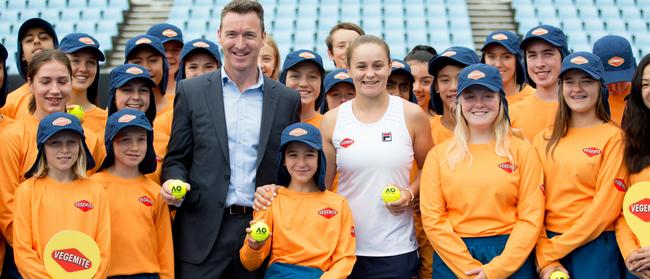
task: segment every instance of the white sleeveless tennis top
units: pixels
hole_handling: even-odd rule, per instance
[[[413,152],[412,141],[405,121],[402,98],[390,96],[387,110],[380,120],[369,124],[358,121],[352,110],[352,101],[340,105],[332,140],[336,151],[337,171],[339,172],[338,193],[347,198],[351,207],[355,225],[356,239],[356,256],[392,256],[412,252],[418,248],[414,230],[413,212],[411,208],[399,216],[393,216],[384,205],[381,196],[382,189],[389,183],[406,188],[409,184],[409,174],[413,161]]]

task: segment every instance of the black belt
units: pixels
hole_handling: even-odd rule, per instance
[[[238,215],[251,214],[253,213],[253,209],[252,207],[248,207],[237,205],[232,205],[229,207],[225,208],[224,213],[231,215]]]

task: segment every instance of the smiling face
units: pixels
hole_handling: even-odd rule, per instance
[[[299,92],[301,97],[301,103],[303,107],[313,107],[320,93],[321,87],[321,73],[316,65],[312,63],[302,62],[288,70],[287,69],[286,80],[286,86]]]
[[[258,59],[258,64],[261,69],[265,75],[272,78],[276,67],[278,58],[275,55],[273,47],[268,44],[266,44],[261,48]]]
[[[411,82],[405,74],[401,73],[394,73],[389,76],[386,89],[390,95],[398,96],[408,101],[411,89]]]
[[[98,61],[94,54],[89,50],[82,50],[75,53],[67,55],[70,60],[72,69],[72,86],[74,90],[80,92],[85,91],[91,86],[95,79],[97,74],[97,69]]]
[[[297,142],[291,142],[286,148],[284,153],[285,159],[285,165],[291,178],[292,182],[297,182],[303,184],[312,182],[318,168],[319,154],[317,150],[310,147],[303,143]]]
[[[415,60],[411,60],[407,62],[411,68],[412,75],[413,75],[415,80],[413,84],[413,91],[418,101],[418,105],[428,112],[428,107],[430,100],[430,93],[431,85],[434,79],[428,72],[428,65],[427,63]]]
[[[467,122],[468,127],[491,127],[498,115],[500,107],[500,97],[497,92],[493,92],[482,86],[471,86],[461,93],[460,100],[460,108],[461,106],[463,116]]]
[[[339,68],[348,68],[346,50],[350,43],[356,38],[362,36],[354,30],[344,29],[338,29],[331,34],[332,42],[332,49],[328,50],[328,54],[329,58],[333,60],[336,67]]]
[[[255,12],[250,12],[242,14],[232,12],[228,12],[222,17],[221,26],[218,32],[219,41],[224,50],[224,67],[228,70],[238,71],[240,72],[249,71],[257,67],[258,56],[261,48],[264,44],[265,34],[262,29],[262,23]]]
[[[151,77],[157,85],[162,81],[163,75],[163,57],[158,53],[152,49],[154,47],[140,47],[130,54],[128,58],[127,63],[136,64],[141,65],[149,71]]]
[[[169,76],[173,76],[177,72],[179,65],[180,52],[182,51],[183,44],[177,41],[169,41],[163,44],[164,46],[169,69],[168,68]]]
[[[196,52],[189,54],[185,60],[184,68],[186,78],[190,78],[215,71],[219,69],[219,65],[217,60],[212,56],[202,51],[196,51]]]
[[[147,152],[147,133],[145,129],[138,127],[127,127],[118,133],[113,140],[113,150],[116,164],[122,164],[127,167],[132,168],[138,167],[138,166],[144,159]]]
[[[525,50],[527,70],[528,74],[535,84],[539,87],[547,88],[555,86],[557,84],[562,62],[562,57],[558,48],[550,44],[543,41],[538,40],[529,43]]]
[[[594,79],[581,70],[570,70],[563,75],[562,80],[562,95],[566,103],[572,112],[584,114],[585,113],[595,113],[598,100],[600,97],[600,89],[601,85],[599,81]]]
[[[35,74],[33,78],[28,80],[30,92],[33,92],[36,108],[36,112],[40,115],[47,115],[56,112],[61,112],[65,111],[66,103],[70,96],[72,89],[71,75],[66,66],[60,62],[52,60],[45,62]]]
[[[81,147],[81,139],[79,135],[71,131],[63,131],[54,135],[47,140],[44,145],[44,152],[47,163],[47,167],[50,171],[65,172],[70,171],[75,164],[79,156],[79,152],[83,150]]]
[[[646,66],[643,70],[641,86],[641,92],[643,101],[645,105],[649,110],[650,108],[650,67]]]
[[[380,45],[373,43],[365,43],[357,46],[352,52],[352,57],[350,57],[350,68],[349,72],[354,82],[357,95],[376,96],[386,92],[386,86],[391,67],[391,63],[385,49]]]
[[[499,70],[504,84],[508,83],[515,80],[516,69],[516,65],[517,61],[516,56],[508,51],[505,47],[498,45],[492,45],[487,47],[485,51],[485,64],[490,65],[495,67]]]
[[[339,106],[345,102],[353,99],[356,95],[354,85],[347,83],[339,83],[331,88],[327,93],[326,97],[327,105],[330,110],[335,108]]]
[[[22,54],[21,60],[29,64],[31,61],[34,55],[42,50],[49,49],[54,49],[54,44],[53,37],[42,28],[38,27],[36,28],[32,28],[27,31],[21,40]]]
[[[438,73],[435,83],[435,87],[441,98],[443,103],[444,108],[453,113],[456,107],[456,102],[458,77],[460,72],[463,68],[459,66],[453,65],[444,66]]]
[[[146,112],[150,104],[151,93],[152,94],[151,90],[145,82],[140,80],[131,80],[121,87],[116,89],[115,96],[115,104],[117,108],[117,111],[127,108],[135,109],[144,112]]]

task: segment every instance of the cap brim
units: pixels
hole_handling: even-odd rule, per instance
[[[636,70],[632,67],[629,68],[624,70],[617,71],[613,71],[605,72],[604,77],[605,83],[608,85],[613,83],[622,82],[630,82],[633,78],[635,71]]]
[[[526,46],[531,42],[537,40],[541,40],[550,44],[556,47],[560,48],[564,47],[562,45],[558,43],[547,39],[543,37],[536,36],[534,37],[530,37],[523,40],[522,41],[520,44],[521,47],[520,48],[525,51]]]
[[[324,88],[325,95],[335,86],[342,83],[346,83],[352,85],[354,88],[354,83],[349,81],[346,79],[337,79],[336,81],[330,84]]]
[[[76,130],[68,128],[63,128],[50,134],[41,141],[38,145],[38,155],[36,160],[32,166],[25,174],[27,178],[31,177],[37,169],[39,161],[38,158],[41,158],[44,147],[44,143],[50,138],[54,135],[60,132],[65,131],[73,131],[81,137],[82,143],[83,148],[86,155],[86,169],[87,171],[92,169],[96,166],[93,156],[88,147],[86,143],[86,139],[85,135],[80,133]]]
[[[473,86],[481,86],[493,92],[495,92],[499,93],[501,89],[499,88],[486,83],[478,82],[472,82],[458,88],[458,95],[460,95],[467,89]]]
[[[468,65],[468,64],[453,58],[445,56],[441,56],[439,55],[430,61],[428,71],[430,75],[435,76],[436,76],[439,71],[444,67],[448,65],[459,65],[463,67],[469,66]]]
[[[490,46],[496,45],[501,46],[507,49],[511,54],[518,55],[520,54],[520,50],[519,49],[515,49],[511,46],[500,41],[493,41],[491,42],[486,44],[481,48],[481,52],[485,52],[485,49],[489,47]]]
[[[408,71],[404,68],[398,68],[391,70],[391,75],[394,74],[401,74],[399,73],[406,75],[411,83],[414,83],[415,80],[414,77],[411,72]]]
[[[285,149],[290,143],[297,142],[299,142],[307,145],[311,148],[315,149],[316,150],[322,150],[322,146],[319,146],[313,143],[303,139],[299,138],[295,138],[287,141],[281,144],[280,149],[283,153]]]
[[[91,46],[77,46],[79,47],[74,47],[66,50],[62,50],[63,52],[71,54],[81,50],[86,49],[90,50],[98,57],[98,61],[105,61],[105,56],[102,51],[95,47]]]
[[[154,81],[149,78],[147,78],[140,76],[132,76],[134,77],[129,77],[123,80],[121,80],[117,83],[115,85],[115,89],[119,88],[123,86],[127,83],[133,80],[138,79],[144,80],[150,87],[154,88],[157,86]]]
[[[579,70],[586,73],[592,78],[597,80],[601,80],[603,78],[599,76],[594,72],[577,66],[572,66],[565,69],[560,72],[559,77],[561,77],[567,72],[573,70]]]

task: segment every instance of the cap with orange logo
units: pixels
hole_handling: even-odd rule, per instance
[[[132,38],[128,40],[125,46],[125,59],[124,63],[129,63],[129,59],[134,55],[141,49],[146,48],[161,56],[162,62],[163,60],[162,78],[159,84],[157,85],[160,91],[164,95],[167,89],[168,75],[168,64],[166,56],[166,52],[162,42],[159,38],[151,35],[146,34],[142,34]]]
[[[568,48],[567,37],[561,29],[554,26],[548,25],[540,25],[535,27],[534,27],[526,33],[526,34],[520,45],[521,50],[525,51],[529,43],[533,41],[540,40],[544,41],[554,46],[558,47],[563,57],[567,56],[570,53]]]
[[[287,186],[291,180],[291,177],[284,163],[284,154],[287,147],[290,143],[297,142],[307,145],[310,148],[317,150],[319,154],[319,164],[315,179],[317,185],[321,191],[325,191],[325,185],[324,181],[326,166],[325,156],[322,150],[322,140],[320,130],[312,125],[307,123],[296,123],[287,127],[282,131],[280,141],[280,146],[277,158],[278,162],[277,179],[277,184]]]
[[[104,140],[106,151],[106,157],[100,166],[100,170],[111,166],[115,163],[115,158],[113,150],[113,141],[118,134],[123,130],[129,127],[136,127],[144,129],[147,134],[147,150],[143,161],[139,163],[139,169],[141,173],[146,174],[154,172],[156,168],[157,160],[153,145],[153,129],[151,124],[143,112],[136,110],[127,108],[114,113],[109,116],[107,120]]]
[[[584,72],[590,77],[600,82],[601,84],[601,96],[604,100],[604,104],[608,113],[609,113],[609,109],[608,92],[606,88],[604,77],[605,73],[603,64],[598,56],[589,52],[582,51],[580,52],[576,52],[564,58],[559,76],[561,78],[563,75],[572,70],[578,70]]]
[[[282,84],[286,85],[287,72],[296,66],[301,63],[311,63],[316,66],[319,71],[321,75],[321,82],[320,91],[316,100],[315,109],[318,110],[320,106],[322,101],[323,91],[324,76],[325,72],[322,59],[320,55],[313,51],[304,49],[300,49],[287,54],[287,55],[284,61],[280,75],[279,80]]]
[[[409,93],[409,97],[408,101],[417,104],[417,98],[413,91],[413,84],[415,80],[410,67],[405,61],[399,59],[393,58],[391,62],[391,72],[389,78],[393,75],[400,74],[404,75],[407,77],[411,84]]]
[[[525,69],[522,58],[523,58],[523,53],[519,47],[520,43],[520,39],[518,35],[510,31],[506,30],[498,30],[488,34],[488,35],[484,44],[481,50],[484,54],[481,59],[481,63],[485,63],[485,54],[489,47],[494,46],[500,46],[505,48],[511,54],[515,55],[516,59],[516,66],[515,75],[517,84],[523,84],[525,81]]]
[[[175,41],[183,44],[183,37],[182,32],[177,26],[167,23],[159,23],[161,24],[156,24],[152,26],[145,32],[149,35],[156,37],[164,44],[171,41]]]
[[[99,44],[95,38],[85,33],[72,33],[65,36],[61,41],[59,46],[59,50],[65,53],[70,54],[74,53],[83,49],[90,50],[95,56],[98,61],[105,61],[105,57],[103,53],[100,49]]]
[[[429,61],[428,68],[428,72],[435,78],[438,74],[439,71],[448,65],[454,65],[462,67],[466,67],[480,62],[480,58],[473,49],[466,48],[466,47],[455,46],[449,48],[442,52],[442,54],[435,57]],[[432,103],[435,110],[438,115],[442,115],[444,113],[442,100],[439,94],[435,94],[435,90],[431,89],[432,92],[430,102]]]
[[[135,80],[143,81],[151,90],[156,86],[155,82],[151,79],[149,71],[142,66],[135,64],[124,64],[114,68],[110,74],[109,87],[110,85],[109,93],[109,97],[107,109],[109,115],[110,115],[118,111],[117,106],[115,103],[115,96],[117,89],[122,87]],[[156,114],[155,95],[151,91],[149,105],[146,112],[147,117],[153,124]]]
[[[509,119],[508,112],[508,105],[506,95],[503,89],[501,74],[496,67],[481,63],[477,63],[466,67],[460,71],[458,80],[457,91],[457,96],[459,97],[468,90],[467,89],[473,86],[480,86],[485,88],[491,92],[496,92],[500,95],[500,99],[506,113],[507,118]]]
[[[219,46],[215,43],[209,40],[203,39],[196,39],[185,43],[181,51],[180,58],[179,71],[176,78],[179,80],[186,78],[185,71],[185,61],[188,56],[193,53],[198,52],[202,52],[207,54],[215,59],[218,65],[217,69],[220,68],[222,64],[221,56],[219,50]]]
[[[602,59],[604,70],[604,79],[607,85],[619,82],[628,82],[632,80],[636,67],[636,61],[634,57],[632,48],[629,41],[623,37],[615,35],[606,35],[595,42],[593,46],[593,53]]]

